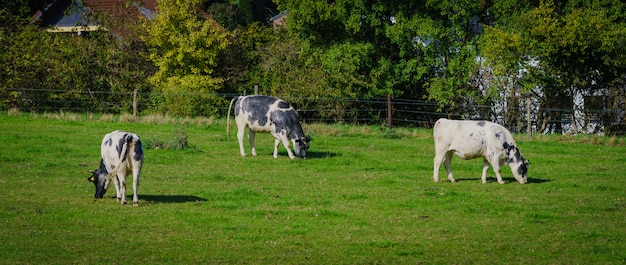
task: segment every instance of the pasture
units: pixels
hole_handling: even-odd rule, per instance
[[[389,130],[373,126],[358,126],[306,124],[303,129],[313,137],[307,160],[289,160],[283,148],[278,159],[272,158],[273,140],[269,134],[258,134],[256,144],[259,157],[239,156],[235,127],[227,139],[224,120],[178,119],[162,117],[147,121],[128,122],[119,117],[71,114],[45,115],[0,112],[0,201],[0,264],[622,264],[626,262],[626,145],[623,138],[587,136],[538,136],[528,141],[525,135],[515,135],[520,151],[530,161],[529,184],[521,185],[515,181],[507,165],[501,170],[506,184],[498,185],[490,168],[488,184],[482,184],[480,178],[482,161],[453,159],[452,168],[458,183],[432,181],[433,153],[432,130],[408,128]],[[94,200],[94,184],[87,182],[88,170],[98,168],[101,137],[116,129],[132,131],[141,136],[147,147],[139,191],[140,206],[121,205],[114,199],[115,191],[111,186],[104,199]],[[443,168],[439,179],[446,180]]]

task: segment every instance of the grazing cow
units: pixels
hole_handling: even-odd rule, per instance
[[[485,183],[488,168],[491,163],[499,183],[504,184],[500,172],[500,167],[505,163],[509,165],[515,178],[519,183],[524,184],[527,182],[527,171],[529,162],[522,157],[510,132],[502,126],[488,121],[462,121],[443,119],[439,119],[434,126],[434,139],[435,147],[434,170],[434,181],[438,183],[438,175],[441,162],[443,162],[450,182],[455,182],[450,167],[453,153],[466,160],[482,157],[484,158],[482,174],[482,182]]]
[[[127,204],[125,195],[126,187],[126,178],[127,174],[133,174],[133,202],[134,206],[138,206],[138,190],[140,174],[144,159],[143,147],[139,136],[135,134],[118,130],[110,133],[104,136],[101,147],[101,160],[99,169],[90,171],[93,175],[87,179],[94,183],[96,188],[95,198],[102,198],[106,192],[112,178],[116,191],[117,200],[123,204]]]
[[[248,136],[251,149],[252,156],[258,155],[254,146],[255,132],[270,132],[275,139],[273,158],[278,158],[278,146],[282,142],[287,151],[290,158],[295,160],[296,156],[306,159],[306,154],[311,137],[304,135],[296,110],[284,101],[274,97],[253,95],[255,96],[242,96],[233,98],[230,103],[227,118],[228,123],[227,128],[227,135],[230,129],[230,111],[234,101],[236,101],[234,109],[235,119],[237,124],[238,130],[237,134],[241,155],[246,156],[244,149],[244,135],[247,127],[250,130]],[[289,140],[293,141],[295,157],[291,150]]]

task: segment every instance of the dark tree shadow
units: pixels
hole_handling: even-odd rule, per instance
[[[147,202],[156,203],[183,203],[194,202],[207,201],[207,199],[191,195],[145,195],[139,194],[139,199],[142,200],[146,200]],[[130,200],[132,201],[132,197],[130,197],[131,199]]]

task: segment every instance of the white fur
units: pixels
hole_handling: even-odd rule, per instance
[[[497,124],[486,121],[462,121],[443,119],[439,119],[434,126],[434,140],[435,146],[434,173],[433,177],[435,182],[438,182],[439,169],[442,162],[444,163],[448,178],[451,182],[455,182],[450,168],[453,153],[454,154],[466,160],[484,157],[481,180],[486,183],[487,171],[490,165],[492,166],[499,183],[504,184],[503,180],[500,173],[500,167],[505,164],[510,157],[514,155],[511,151],[509,154],[502,144],[515,146],[515,142],[510,132],[505,128]],[[517,171],[521,163],[527,163],[527,161],[511,163],[512,172],[516,179],[521,183],[526,183],[526,176],[521,176]]]
[[[109,175],[105,181],[105,187],[108,188],[109,182],[112,178],[116,191],[116,197],[122,204],[126,204],[126,198],[125,194],[126,190],[126,177],[129,173],[133,175],[133,203],[136,207],[138,204],[138,189],[141,169],[143,162],[143,154],[140,160],[134,160],[134,146],[138,140],[140,140],[139,136],[135,134],[121,131],[118,130],[108,134],[103,139],[101,149],[101,155],[104,164]],[[122,157],[119,156],[116,147],[121,139],[125,134],[129,134],[133,136],[133,141],[123,146]],[[109,139],[112,143],[110,147],[108,143]],[[127,147],[128,151],[125,150]]]

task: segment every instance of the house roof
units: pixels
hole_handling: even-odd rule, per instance
[[[138,0],[130,2],[126,0],[56,0],[46,8],[37,12],[32,18],[33,22],[39,20],[40,27],[45,27],[48,31],[59,32],[72,32],[91,31],[96,30],[102,27],[107,27],[115,34],[122,37],[130,33],[129,22],[136,21],[140,19],[153,19],[156,15],[156,0]]]

